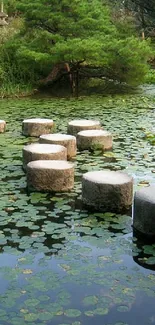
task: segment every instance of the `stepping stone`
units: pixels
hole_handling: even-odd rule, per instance
[[[105,170],[101,171],[96,171],[88,172],[83,175],[82,182],[82,197],[83,203],[96,210],[118,212],[128,209],[132,205],[133,183],[133,179],[127,174],[122,172],[114,171]]]
[[[4,120],[0,120],[0,133],[4,133],[6,129],[6,122]]]
[[[155,186],[152,185],[147,187],[142,188],[135,193],[134,197],[133,218],[133,225],[134,229],[138,230],[141,234],[148,236],[155,236]]]
[[[76,136],[78,132],[85,130],[97,129],[101,129],[101,125],[99,121],[91,120],[82,119],[80,120],[73,120],[68,123],[67,132],[69,134],[74,135]]]
[[[67,148],[67,155],[68,159],[72,158],[72,157],[76,156],[76,137],[72,136],[73,135],[69,135],[57,133],[55,134],[51,134],[41,135],[39,139],[39,143],[57,144],[61,145]]]
[[[84,130],[86,131],[82,131],[77,134],[77,145],[80,150],[91,149],[99,148],[103,150],[107,150],[112,148],[112,135],[110,132],[101,130]]]
[[[43,134],[46,134],[51,133],[53,128],[54,128],[54,124],[53,120],[49,119],[35,118],[31,119],[25,119],[22,124],[22,131],[23,135],[29,136],[33,136],[38,137]]]
[[[67,149],[64,147],[60,145],[45,144],[33,143],[35,144],[26,145],[23,149],[23,169],[25,170],[27,165],[30,161],[41,160],[67,160]]]
[[[29,189],[33,189],[38,191],[53,192],[60,192],[69,190],[73,188],[74,186],[74,166],[73,164],[66,161],[54,160],[37,160],[39,161],[35,161],[28,163],[27,168],[27,181],[28,187]]]

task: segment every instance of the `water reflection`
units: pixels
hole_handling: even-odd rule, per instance
[[[136,255],[134,250],[133,253],[133,259],[137,264],[146,269],[150,270],[155,271],[155,257],[154,259],[155,253],[154,247],[155,241],[155,237],[153,236],[150,237],[143,235],[136,230],[134,228],[133,233],[133,240],[136,245],[137,254]],[[145,253],[148,252],[147,254]]]

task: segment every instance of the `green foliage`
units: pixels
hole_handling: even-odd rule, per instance
[[[155,84],[155,70],[153,69],[149,69],[148,73],[147,73],[145,78],[145,82],[149,84]]]
[[[139,40],[134,34],[133,22],[127,22],[125,29],[123,20],[119,22],[112,18],[110,11],[107,5],[103,4],[101,0],[91,0],[91,6],[89,0],[80,1],[76,0],[71,1],[67,0],[58,1],[54,0],[34,0],[34,2],[22,0],[19,1],[11,0],[7,2],[10,10],[19,12],[25,23],[14,29],[14,33],[4,40],[1,50],[1,61],[0,66],[7,76],[7,80],[11,82],[25,84],[29,83],[36,85],[38,81],[46,77],[51,71],[56,64],[65,63],[69,65],[72,75],[78,71],[80,79],[95,78],[102,78],[111,79],[118,82],[124,82],[132,85],[136,85],[143,82],[145,75],[148,70],[147,61],[151,54],[151,51],[148,42]]]
[[[155,145],[155,134],[150,132],[146,132],[145,135],[146,140],[152,145]]]
[[[16,9],[17,1],[15,0],[6,0],[4,1],[5,9],[5,13],[6,11],[9,17],[17,16],[17,7]]]
[[[2,97],[10,95],[14,95],[18,96],[20,94],[29,94],[30,88],[32,92],[32,87],[30,84],[30,82],[32,86],[32,72],[29,72],[29,78],[25,79],[25,70],[24,72],[25,67],[19,63],[15,55],[15,54],[20,44],[20,40],[17,35],[18,35],[19,31],[23,26],[23,20],[19,18],[16,18],[9,24],[7,28],[1,29],[0,40],[0,96]]]
[[[107,0],[107,3],[111,6],[113,11],[119,13],[119,14],[123,13],[123,15],[133,16],[134,17],[136,22],[136,25],[138,28],[140,32],[142,28],[146,33],[148,35],[149,33],[155,25],[155,4],[154,0],[123,0],[125,1],[119,0],[115,1],[111,0]]]
[[[35,29],[31,34],[29,33],[29,54],[34,55],[36,60],[43,59],[47,52],[50,57],[53,64],[61,62],[68,62],[73,65],[80,61],[83,61],[87,64],[94,64],[95,66],[102,65],[102,66],[106,65],[108,59],[106,55],[104,55],[105,39],[108,41],[113,39],[115,32],[115,28],[110,21],[109,13],[107,7],[103,7],[100,2],[97,0],[92,1],[91,7],[88,0],[81,2],[73,0],[72,2],[68,1],[49,1],[47,6],[45,1],[42,2],[34,1],[33,4],[20,2],[19,7],[21,11],[23,10],[27,28],[25,32],[29,32],[29,27]]]
[[[154,25],[155,23],[155,4],[154,0],[130,0],[129,3],[129,4],[134,11],[139,13],[141,21],[142,21],[142,27],[144,27],[144,28],[149,25]]]
[[[114,71],[119,77],[120,81],[123,81],[128,83],[132,85],[135,85],[143,81],[145,75],[148,71],[149,67],[146,63],[148,56],[149,52],[151,55],[151,51],[148,44],[143,41],[139,41],[134,37],[129,37],[126,39],[122,40],[118,40],[115,47],[113,46],[112,50],[113,52],[113,56],[112,67]]]

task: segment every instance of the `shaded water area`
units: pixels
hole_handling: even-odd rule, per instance
[[[123,215],[116,215],[109,211],[105,213],[88,211],[81,203],[81,176],[86,171],[106,169],[127,171],[134,179],[134,190],[155,182],[155,150],[145,137],[145,133],[155,131],[154,123],[155,117],[155,98],[138,95],[116,96],[82,98],[78,100],[70,99],[50,99],[4,100],[0,102],[0,118],[7,121],[7,132],[0,135],[0,285],[0,325],[9,325],[43,324],[52,325],[138,325],[147,325],[155,323],[155,245],[138,240],[133,234],[131,211]],[[75,187],[71,192],[62,194],[28,193],[26,186],[26,178],[22,168],[22,145],[38,140],[34,138],[27,138],[21,135],[21,125],[23,118],[36,117],[51,118],[56,122],[57,130],[66,133],[68,121],[75,118],[88,118],[99,119],[106,130],[112,131],[114,138],[113,150],[103,153],[98,150],[94,152],[79,152],[74,160],[75,164]]]

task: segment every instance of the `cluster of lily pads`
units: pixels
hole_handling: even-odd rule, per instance
[[[0,323],[7,325],[45,324],[50,325],[90,325],[94,324],[117,325],[152,324],[154,319],[155,275],[155,246],[138,240],[132,231],[132,221],[131,212],[126,215],[117,215],[108,211],[104,213],[85,210],[81,202],[81,177],[83,173],[92,170],[110,169],[115,170],[125,170],[135,178],[135,189],[154,182],[154,157],[152,144],[147,142],[145,138],[145,129],[150,130],[154,120],[154,112],[152,100],[147,98],[129,96],[119,97],[114,97],[73,100],[60,99],[4,101],[0,105],[0,116],[7,121],[8,128],[6,133],[0,135],[0,190],[1,194],[0,199],[0,278],[1,282],[0,317]],[[58,132],[65,132],[68,119],[88,117],[94,119],[100,119],[105,128],[109,125],[115,138],[113,151],[102,153],[97,149],[93,152],[85,151],[77,154],[75,162],[75,188],[69,193],[59,194],[29,193],[26,186],[26,178],[21,166],[22,157],[20,153],[23,146],[32,141],[31,137],[27,139],[21,135],[21,122],[25,117],[33,117],[34,111],[36,116],[52,117],[58,126]]]

